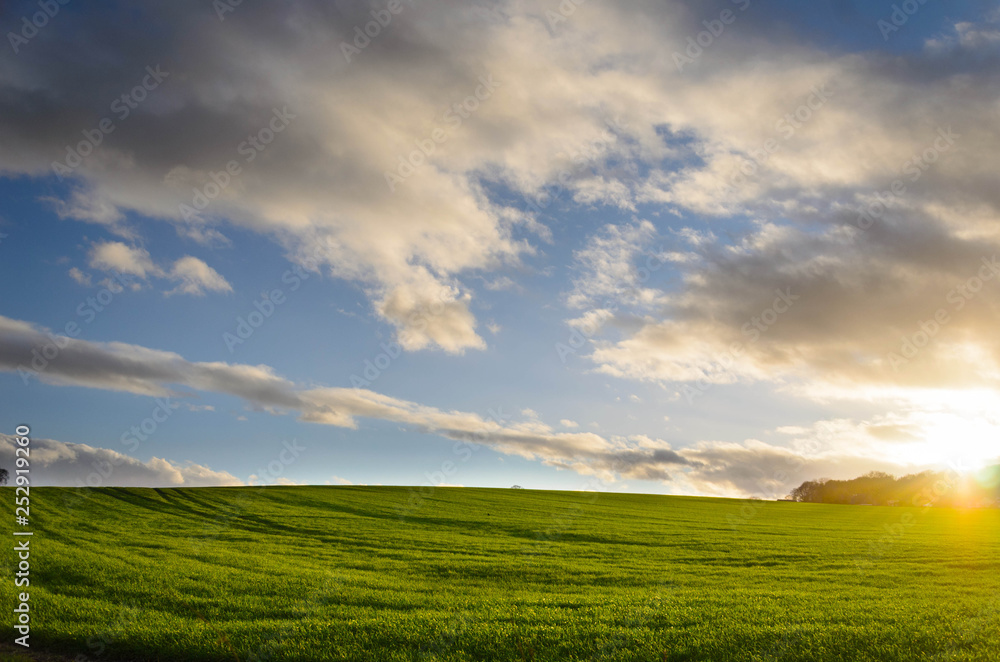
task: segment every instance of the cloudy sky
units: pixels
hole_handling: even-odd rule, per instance
[[[36,483],[68,485],[368,484],[502,486],[777,497],[805,479],[950,467],[971,470],[1000,455],[1000,137],[1000,12],[992,2],[706,0],[701,2],[573,0],[307,2],[58,3],[4,2],[0,15],[6,43],[0,62],[0,466],[10,466],[16,425],[30,425]]]

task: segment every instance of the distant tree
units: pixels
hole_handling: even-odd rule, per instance
[[[513,489],[524,489],[519,485],[514,485],[510,488]]]
[[[984,507],[1000,505],[1000,467],[991,467],[975,475],[958,476],[953,473],[927,471],[898,478],[883,472],[872,472],[850,480],[828,480],[806,481],[791,491],[787,498],[801,502],[840,504],[860,504],[951,507]]]
[[[9,473],[7,469],[0,468],[0,485],[7,485],[9,477]]]
[[[822,493],[823,481],[807,481],[790,492],[789,497],[795,501],[800,502],[822,502]]]

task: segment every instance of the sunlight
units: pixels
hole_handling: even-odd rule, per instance
[[[917,454],[923,455],[923,458],[904,458],[911,461],[934,463],[944,465],[964,473],[973,473],[991,465],[1000,457],[1000,427],[989,416],[978,416],[974,417],[950,412],[945,412],[922,415],[922,434],[924,441],[913,445]]]

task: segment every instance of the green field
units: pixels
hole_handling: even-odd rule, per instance
[[[427,487],[422,498],[408,488],[358,487],[271,487],[267,488],[32,490],[31,651],[56,652],[75,662],[127,660],[539,660],[842,660],[847,661],[1000,660],[1000,511],[858,507],[637,495]],[[12,545],[5,545],[8,577],[3,583],[3,608],[10,622],[15,600]],[[2,488],[3,497],[13,504],[13,488]]]

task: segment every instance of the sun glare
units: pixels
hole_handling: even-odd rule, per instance
[[[964,473],[972,473],[996,463],[1000,457],[1000,426],[988,415],[975,416],[953,412],[938,412],[924,415],[923,425],[920,434],[924,440],[915,444],[913,450],[922,457],[899,458],[913,462],[940,464]]]

